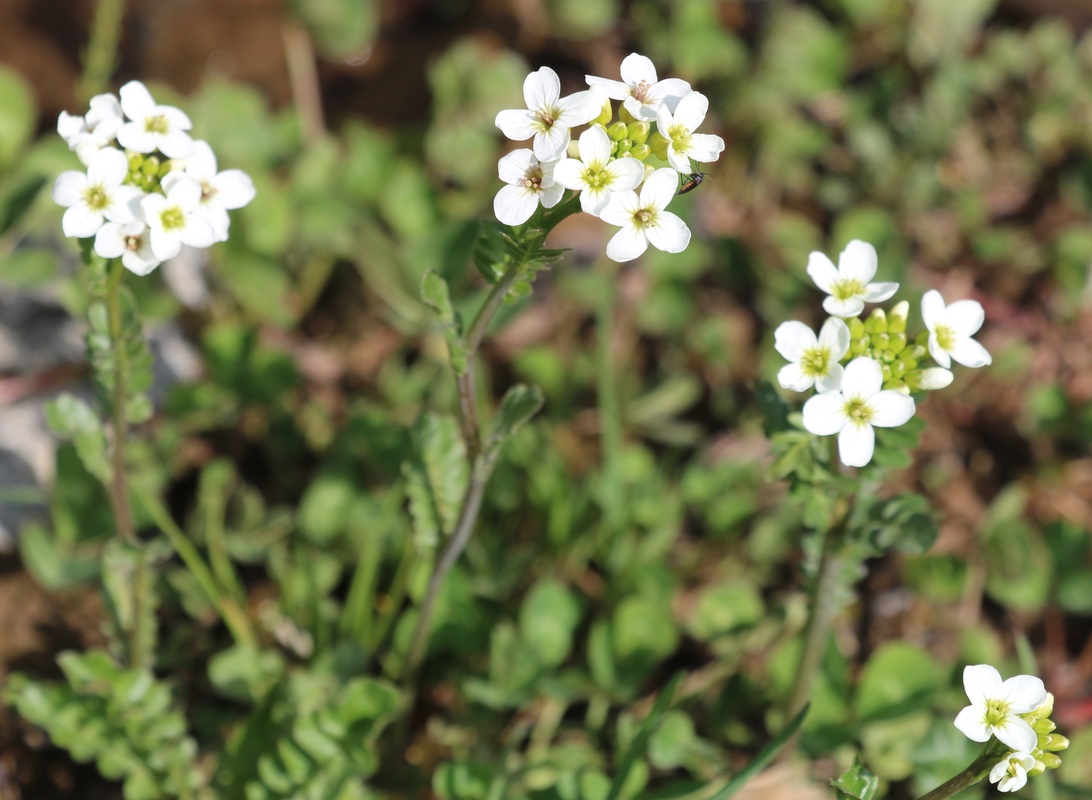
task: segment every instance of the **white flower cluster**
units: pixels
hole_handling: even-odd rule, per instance
[[[980,367],[992,363],[989,353],[972,338],[985,320],[981,304],[967,299],[947,305],[938,291],[928,291],[922,299],[922,316],[927,329],[912,343],[905,334],[909,303],[900,302],[887,314],[877,308],[864,322],[859,317],[866,304],[890,299],[898,289],[898,283],[873,283],[879,261],[872,245],[855,239],[842,251],[837,268],[823,253],[812,252],[806,270],[818,287],[828,294],[822,306],[832,316],[824,323],[818,336],[806,325],[797,321],[784,322],[775,331],[775,349],[791,363],[781,369],[777,378],[782,387],[803,393],[814,386],[817,392],[803,407],[803,425],[815,435],[838,435],[839,457],[845,465],[861,467],[871,462],[875,445],[874,427],[896,427],[907,422],[917,410],[911,392],[940,389],[952,383],[951,361],[970,367]],[[918,366],[927,353],[940,366],[927,368]]]
[[[523,85],[527,108],[500,111],[495,123],[508,138],[517,141],[533,139],[532,149],[518,149],[504,156],[497,165],[500,179],[506,184],[495,197],[494,208],[497,219],[508,226],[526,223],[539,205],[550,209],[560,201],[565,188],[580,192],[581,210],[620,228],[607,246],[607,256],[620,263],[640,256],[650,245],[666,252],[682,252],[692,236],[685,222],[665,208],[679,190],[679,175],[691,177],[692,162],[714,162],[725,147],[720,136],[695,132],[708,112],[708,99],[680,79],[658,80],[655,66],[647,57],[633,53],[620,64],[621,81],[586,75],[589,89],[561,98],[559,76],[546,66],[528,75]],[[571,128],[591,124],[579,137],[575,153],[570,154]],[[622,101],[618,120],[614,122],[610,99]],[[653,157],[664,166],[656,169],[645,161]]]
[[[954,725],[971,740],[984,743],[994,738],[1011,750],[990,770],[989,779],[1002,792],[1013,792],[1023,788],[1029,778],[1060,766],[1061,761],[1056,753],[1068,749],[1069,739],[1053,732],[1056,726],[1049,718],[1053,711],[1054,698],[1045,688],[1042,679],[1027,675],[1015,676],[1003,681],[998,671],[990,665],[973,665],[964,668],[963,682],[970,704],[958,713]]]
[[[227,239],[230,222],[227,210],[242,208],[256,196],[252,180],[239,169],[218,171],[216,157],[206,142],[193,140],[188,132],[192,126],[187,114],[176,108],[156,103],[144,84],[133,80],[120,89],[119,96],[104,94],[91,98],[89,111],[83,118],[62,112],[58,120],[57,131],[87,168],[87,172],[67,171],[58,176],[52,190],[53,201],[66,209],[61,226],[66,237],[94,238],[94,251],[103,258],[121,258],[124,267],[139,275],[146,275],[164,261],[177,255],[183,244],[202,248]]]

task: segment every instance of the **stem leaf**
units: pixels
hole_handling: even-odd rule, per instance
[[[433,270],[428,270],[422,281],[421,293],[423,301],[434,311],[442,327],[442,331],[448,346],[452,365],[459,375],[463,375],[467,370],[469,352],[464,340],[461,323],[452,305],[448,284],[443,277]]]
[[[78,456],[88,472],[104,483],[108,483],[111,476],[111,468],[106,452],[106,441],[103,426],[97,414],[87,402],[65,391],[47,405],[45,411],[47,423],[53,432],[63,438],[73,441]]]
[[[838,800],[873,800],[878,789],[879,779],[860,763],[859,758],[855,757],[853,765],[835,780],[831,780],[831,784],[838,792]]]
[[[503,399],[492,429],[486,449],[487,456],[491,459],[495,459],[503,443],[516,433],[518,429],[541,409],[544,401],[541,391],[538,387],[519,384],[510,388],[506,393]]]
[[[451,417],[428,412],[418,420],[411,432],[415,454],[402,465],[416,545],[421,548],[432,548],[443,536],[452,533],[457,522],[469,478],[469,470],[465,447],[457,422]]]

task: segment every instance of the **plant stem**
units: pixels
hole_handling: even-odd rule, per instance
[[[119,536],[127,542],[135,542],[136,538],[132,518],[127,482],[126,447],[128,422],[126,416],[127,382],[129,365],[123,337],[123,322],[121,310],[120,286],[124,268],[120,259],[110,261],[106,295],[109,332],[115,363],[111,393],[111,408],[113,439],[111,455],[111,478],[107,488]]]
[[[124,13],[124,0],[100,0],[97,4],[79,88],[80,94],[85,101],[98,94],[105,92],[116,64],[120,34]]]
[[[294,102],[298,112],[302,138],[307,145],[315,145],[325,136],[325,124],[320,87],[315,64],[315,56],[310,35],[304,27],[297,22],[286,20],[282,25],[282,37],[284,42],[286,60]]]
[[[608,282],[608,289],[603,291],[597,311],[598,367],[596,379],[603,468],[603,504],[608,532],[612,540],[621,532],[625,502],[621,471],[622,428],[615,370],[611,352],[614,336],[615,284],[613,280]]]
[[[1001,752],[991,745],[986,748],[965,770],[935,789],[922,796],[919,800],[944,800],[957,794],[978,783],[987,777],[993,765],[1000,760]]]

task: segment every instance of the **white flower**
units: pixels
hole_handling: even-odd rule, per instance
[[[58,119],[57,129],[59,134],[76,154],[84,165],[88,165],[95,153],[112,143],[124,121],[120,104],[116,96],[112,94],[102,94],[91,98],[89,112],[83,117],[75,116],[62,111]]]
[[[186,158],[193,150],[193,139],[186,133],[192,126],[187,114],[174,107],[156,104],[146,87],[140,81],[131,81],[120,88],[120,105],[125,115],[130,121],[121,126],[117,133],[118,142],[125,148],[141,153],[151,153],[157,149],[169,158]]]
[[[554,180],[568,189],[579,190],[582,211],[598,217],[609,201],[612,193],[634,190],[644,178],[644,164],[636,159],[627,157],[611,160],[611,142],[605,131],[599,127],[591,127],[579,137],[579,149],[580,159],[564,158],[559,161],[554,170]]]
[[[529,219],[540,203],[545,208],[551,208],[558,203],[564,192],[564,187],[555,181],[554,172],[556,162],[540,162],[530,149],[518,149],[502,157],[498,164],[499,178],[509,185],[502,187],[494,198],[494,212],[499,221],[507,225],[521,225]]]
[[[933,359],[943,367],[950,368],[952,359],[967,367],[981,367],[992,363],[992,358],[982,345],[971,338],[982,326],[984,319],[984,310],[979,302],[971,300],[961,300],[947,306],[938,290],[929,290],[922,298],[922,317],[929,331],[928,349]]]
[[[657,131],[668,141],[667,158],[671,166],[681,174],[690,174],[692,170],[690,159],[700,162],[716,161],[725,146],[723,139],[716,135],[693,133],[705,118],[708,108],[708,98],[697,92],[691,92],[680,100],[673,112],[666,104],[660,106],[657,116]]]
[[[845,367],[840,391],[816,395],[809,399],[803,407],[803,424],[808,431],[817,435],[839,435],[838,443],[840,459],[847,466],[862,467],[869,463],[874,453],[875,437],[873,426],[896,427],[908,421],[916,411],[913,399],[896,390],[882,390],[883,375],[880,364],[869,357],[857,357]]]
[[[680,217],[664,209],[676,193],[678,179],[674,170],[663,168],[654,171],[645,181],[639,197],[633,190],[613,194],[600,216],[606,223],[622,227],[608,243],[606,252],[610,259],[620,262],[628,261],[641,255],[650,243],[658,249],[673,253],[682,252],[689,243],[692,234]]]
[[[162,262],[178,254],[182,244],[198,247],[209,247],[216,239],[212,226],[198,215],[198,211],[201,195],[201,186],[187,176],[173,182],[165,196],[157,193],[145,196],[140,205],[150,233],[151,252]]]
[[[826,255],[817,251],[810,254],[807,269],[808,274],[820,289],[831,296],[824,299],[823,307],[830,315],[846,318],[857,316],[863,310],[865,302],[875,303],[888,299],[898,290],[898,284],[893,282],[868,283],[876,275],[878,260],[875,249],[868,243],[853,239],[840,254],[837,269]]]
[[[103,225],[96,234],[94,246],[95,252],[104,258],[121,258],[123,266],[138,275],[143,276],[148,274],[160,264],[160,259],[155,256],[151,248],[150,233],[146,225],[139,221],[126,224],[110,222]]]
[[[849,328],[844,321],[836,317],[830,317],[823,325],[818,336],[806,325],[797,321],[784,322],[775,330],[775,348],[789,363],[778,372],[778,381],[782,387],[801,392],[813,386],[821,393],[838,391],[841,385],[844,369],[839,362],[849,350],[850,338]]]
[[[960,711],[954,722],[955,726],[970,739],[977,742],[987,742],[993,734],[1004,744],[1018,752],[1030,752],[1037,747],[1037,736],[1030,724],[1018,715],[1032,711],[1045,701],[1047,694],[1042,680],[1034,676],[1024,675],[1015,676],[1003,682],[997,670],[989,665],[966,666],[963,675],[964,687],[971,704]]]
[[[1035,765],[1035,758],[1027,752],[1012,752],[1004,759],[996,764],[989,773],[989,782],[997,784],[999,792],[1014,792],[1020,790],[1027,782],[1027,772]]]
[[[230,221],[228,210],[242,208],[255,198],[255,189],[252,181],[247,174],[236,168],[218,172],[216,158],[210,146],[204,141],[196,141],[191,155],[185,159],[184,175],[198,182],[201,188],[201,198],[197,213],[211,225],[216,235],[216,241],[227,241]],[[168,191],[175,181],[183,178],[183,172],[173,171],[162,180],[163,189]]]
[[[533,137],[533,152],[541,162],[556,160],[564,155],[570,141],[570,128],[587,123],[601,114],[603,102],[600,91],[582,91],[561,100],[560,95],[560,79],[550,67],[543,67],[528,75],[524,83],[524,97],[528,108],[504,110],[497,114],[495,123],[509,139],[520,141]]]
[[[52,190],[52,198],[58,205],[67,208],[62,221],[62,228],[65,236],[83,238],[94,236],[106,221],[125,223],[135,221],[135,206],[142,194],[138,188],[122,184],[128,175],[128,159],[119,149],[103,148],[92,157],[86,174],[78,171],[67,171],[58,176]]]
[[[691,91],[690,84],[680,79],[665,79],[658,82],[656,69],[651,60],[642,55],[632,53],[623,60],[620,69],[622,81],[618,81],[587,75],[586,80],[589,85],[601,87],[609,98],[623,101],[623,105],[636,120],[655,121],[661,105],[666,104],[670,111],[674,111],[679,100]]]

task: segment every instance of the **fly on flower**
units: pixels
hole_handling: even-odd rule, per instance
[[[678,195],[682,195],[686,194],[700,186],[708,175],[699,171],[690,174],[682,183],[676,193]]]

